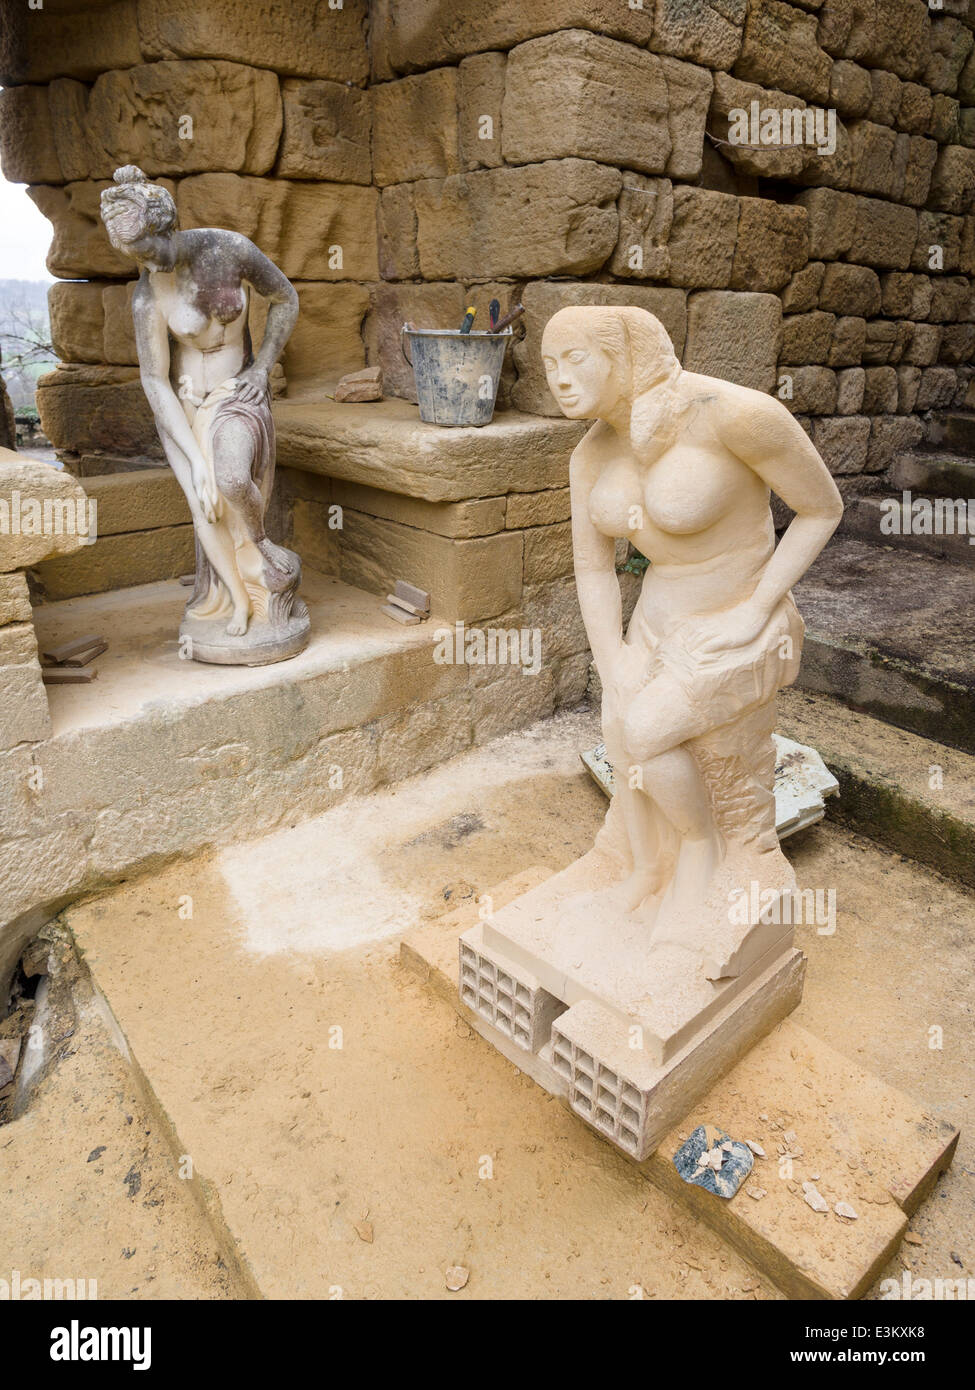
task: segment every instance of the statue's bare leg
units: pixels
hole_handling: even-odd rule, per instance
[[[258,547],[265,540],[263,499],[253,479],[253,468],[255,463],[253,434],[246,422],[231,417],[219,423],[212,436],[215,478],[218,490],[226,502],[236,513],[242,533]],[[251,603],[239,574],[235,558],[234,569],[236,584],[231,590],[234,610],[226,631],[230,635],[240,635],[246,632],[251,612]]]

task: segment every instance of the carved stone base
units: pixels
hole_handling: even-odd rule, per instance
[[[298,655],[307,646],[310,633],[310,621],[307,608],[302,600],[296,600],[287,623],[272,624],[252,619],[245,634],[237,636],[227,635],[227,619],[199,619],[187,614],[180,623],[179,636],[181,643],[189,640],[191,644],[190,654],[193,660],[211,664],[253,666],[276,663]]]
[[[576,1113],[632,1157],[642,1161],[704,1091],[800,1002],[805,961],[793,944],[793,927],[769,924],[747,938],[738,975],[709,979],[707,956],[672,944],[652,945],[649,926],[630,913],[612,909],[612,899],[585,890],[605,880],[605,862],[595,850],[568,868],[510,903],[488,921],[480,922],[459,937],[459,999],[478,1016],[480,1031],[509,1057],[530,1054],[520,1065],[546,1089],[565,1096]]]

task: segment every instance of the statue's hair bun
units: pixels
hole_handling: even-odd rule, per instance
[[[138,167],[134,165],[128,165],[115,169],[113,177],[116,184],[145,183],[149,182],[147,175]]]

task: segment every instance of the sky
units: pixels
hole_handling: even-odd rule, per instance
[[[45,260],[52,238],[51,224],[39,211],[27,195],[26,185],[9,183],[0,176],[0,279],[18,279],[51,281],[52,277],[46,269]]]

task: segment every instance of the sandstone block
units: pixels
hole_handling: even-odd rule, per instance
[[[859,414],[862,408],[865,386],[865,376],[864,369],[859,367],[844,368],[837,372],[837,386],[836,413],[843,416]]]
[[[561,523],[533,527],[523,532],[524,544],[524,559],[523,576],[525,585],[545,582],[573,573],[571,522],[566,521]]]
[[[615,204],[623,183],[621,172],[586,160],[564,159],[518,168],[490,169],[444,180],[421,180],[416,189],[419,258],[422,275],[431,280],[459,277],[474,280],[490,278],[590,273],[604,264],[617,244],[619,220]]]
[[[656,0],[651,46],[655,52],[688,59],[714,69],[731,69],[740,51],[748,0],[704,0],[701,4],[688,5],[685,0]]]
[[[673,219],[673,187],[669,179],[650,179],[638,174],[627,174],[618,200],[619,238],[608,268],[610,273],[625,278],[650,279],[666,279],[670,271],[670,253],[668,245]]]
[[[853,316],[841,316],[836,319],[833,337],[833,341],[828,359],[829,365],[835,367],[860,365],[866,334],[866,322],[864,318]]]
[[[817,188],[802,192],[796,199],[797,204],[806,209],[808,216],[809,252],[811,257],[827,261],[834,260],[845,253],[852,243],[856,227],[856,200],[853,195],[828,188]]]
[[[59,78],[48,84],[47,93],[54,145],[61,172],[59,182],[86,181],[92,175],[93,155],[87,131],[90,89],[87,85],[71,78]]]
[[[85,478],[82,483],[86,495],[97,502],[97,528],[99,540],[107,536],[190,524],[191,517],[184,493],[171,469],[167,466]]]
[[[366,364],[363,328],[370,306],[370,295],[367,287],[360,284],[298,283],[299,307],[298,319],[281,360],[287,380],[287,398],[309,398],[321,395],[326,384],[332,385],[344,374],[362,369]],[[257,331],[262,335],[266,316],[266,301],[254,299],[260,318]]]
[[[964,319],[969,312],[971,300],[971,287],[966,277],[944,277],[932,278],[932,298],[928,318],[933,323],[948,323]]]
[[[247,236],[271,258],[290,279],[318,281],[351,279],[370,282],[379,279],[376,216],[378,190],[355,185],[248,178],[229,173],[208,173],[181,180],[176,197],[182,227],[228,226]]]
[[[932,101],[931,94],[927,87],[913,82],[905,82],[901,89],[901,99],[896,122],[899,129],[911,134],[923,135],[928,132],[932,111]]]
[[[937,361],[943,334],[941,326],[931,323],[914,323],[912,336],[903,356],[903,362],[926,367]]]
[[[881,319],[868,322],[862,357],[863,364],[872,366],[892,364],[899,361],[912,335],[911,325],[903,321],[895,322]]]
[[[136,0],[94,0],[82,6],[55,4],[9,7],[0,36],[0,79],[5,87],[23,83],[43,83],[62,75],[91,80],[107,70],[132,66],[142,61]]]
[[[696,178],[700,171],[704,128],[713,85],[708,71],[582,30],[564,30],[518,46],[508,56],[502,114],[504,160],[517,164],[574,156],[615,163],[649,174],[667,173],[679,178]]]
[[[442,178],[460,171],[458,116],[458,68],[444,67],[389,83],[384,83],[373,89],[373,163],[376,182],[381,186],[419,179]]]
[[[876,0],[824,0],[820,13],[817,37],[822,48],[836,59],[848,58],[859,61],[869,58],[873,50],[875,31],[877,22]]]
[[[957,100],[943,93],[934,93],[932,97],[931,117],[926,134],[939,144],[950,144],[959,143],[961,109]]]
[[[783,312],[790,314],[804,313],[816,309],[826,265],[820,261],[813,261],[794,274],[781,293]]]
[[[161,450],[152,416],[140,382],[138,370],[133,368],[65,365],[38,380],[37,403],[43,430],[56,448],[76,451],[103,450],[114,454],[160,456]]]
[[[741,51],[734,70],[737,76],[794,93],[814,102],[828,103],[829,96],[831,60],[817,42],[817,18],[778,0],[756,0],[750,5],[746,20]]]
[[[869,417],[859,416],[842,417],[819,417],[813,421],[812,438],[814,444],[833,476],[858,474],[864,470],[867,458],[871,423]]]
[[[415,201],[415,186],[411,184],[390,185],[382,190],[379,213],[378,248],[380,275],[387,280],[419,278],[420,273],[417,243],[417,223]]]
[[[960,75],[975,45],[975,37],[968,27],[952,16],[931,14],[929,55],[923,74],[923,81],[932,91],[949,94],[954,93],[958,86]]]
[[[940,150],[931,180],[930,204],[935,209],[958,214],[966,213],[971,209],[975,188],[975,151],[959,145],[948,145]]]
[[[689,288],[723,288],[730,285],[735,254],[740,206],[737,197],[704,189],[679,186],[673,192],[673,217],[669,246],[671,265],[670,277],[674,284]]]
[[[836,263],[827,265],[820,295],[820,307],[833,313],[870,317],[879,313],[881,305],[880,281],[875,271],[866,267]]]
[[[741,199],[730,284],[732,288],[760,291],[778,291],[787,284],[792,273],[807,263],[809,251],[808,214],[804,207],[779,204],[771,199],[746,197]]]
[[[32,623],[22,623],[0,628],[0,749],[8,750],[23,742],[39,742],[50,735],[51,726],[46,694],[42,681]]]
[[[902,190],[909,152],[909,137],[867,120],[852,122],[849,128],[852,166],[849,186],[856,191],[888,198],[896,198]]]
[[[280,177],[343,183],[372,184],[371,128],[372,109],[369,95],[361,90],[335,82],[286,79],[281,84],[282,108],[282,136],[275,173]]]
[[[0,626],[15,623],[25,623],[31,621],[31,609],[30,598],[25,575],[18,572],[0,574]]]
[[[110,179],[116,166],[138,163],[149,176],[216,170],[261,174],[268,172],[273,164],[281,131],[281,101],[277,76],[272,72],[225,62],[164,61],[101,74],[89,92],[83,123],[75,126],[71,145],[73,166],[79,173],[87,155],[86,177]],[[66,139],[63,121],[57,122],[61,141]],[[62,165],[67,158],[62,142]]]
[[[782,324],[782,350],[780,361],[783,365],[821,364],[827,361],[832,341],[835,315],[821,311],[813,311],[805,314],[786,315]]]
[[[806,146],[807,157],[801,173],[795,177],[795,181],[803,185],[813,187],[826,187],[836,190],[846,190],[852,186],[853,159],[853,148],[848,126],[838,118],[835,122],[835,150],[831,155],[825,148],[821,154],[816,146]]]
[[[505,88],[506,54],[491,52],[472,55],[461,62],[459,70],[459,94],[460,104],[459,137],[461,170],[500,166],[502,162],[502,108]]]
[[[865,379],[864,384],[863,413],[867,415],[896,413],[898,400],[898,387],[896,371],[890,366],[869,366],[864,369]]]
[[[779,393],[793,412],[813,416],[834,414],[837,397],[837,386],[835,373],[828,368],[820,365],[791,367],[779,373]],[[788,377],[791,390],[791,397],[782,394],[784,377]]]
[[[532,526],[547,526],[569,520],[571,512],[569,488],[554,488],[536,492],[511,494],[506,498],[505,525],[506,529],[517,529]]]
[[[919,214],[916,243],[912,253],[911,266],[919,270],[933,270],[946,272],[957,271],[960,265],[962,236],[964,229],[964,218],[945,213],[938,213],[925,210]]]
[[[930,311],[932,292],[931,280],[928,276],[921,274],[912,275],[896,272],[882,278],[883,294],[883,310],[888,316],[911,320],[923,320],[927,318]]]
[[[391,576],[409,576],[409,581],[430,592],[433,610],[453,620],[476,621],[499,615],[520,602],[522,591],[523,537],[519,531],[466,540],[450,539],[393,522],[345,510],[341,550],[341,576],[343,581],[384,596],[389,590]]]
[[[940,361],[953,365],[959,365],[971,362],[975,353],[975,323],[967,322],[947,325],[944,329],[940,351]]]
[[[799,174],[807,162],[808,152],[798,144],[786,145],[781,140],[766,147],[755,148],[750,142],[735,140],[736,124],[741,121],[740,112],[751,113],[753,101],[758,103],[759,112],[804,109],[806,103],[792,94],[766,90],[755,84],[738,80],[725,73],[715,73],[714,91],[710,107],[708,129],[714,139],[729,142],[721,145],[721,154],[742,173],[771,178],[789,178]]]
[[[160,526],[144,531],[107,535],[99,538],[96,544],[70,556],[43,561],[35,570],[38,585],[46,600],[56,601],[176,578],[192,570],[194,565],[195,543],[192,524]]]
[[[919,444],[923,435],[923,427],[918,419],[898,417],[891,415],[879,415],[872,418],[865,472],[886,472],[897,454],[914,448]]]
[[[520,410],[556,417],[561,414],[548,388],[540,356],[542,333],[547,322],[559,309],[572,305],[632,304],[647,310],[660,319],[670,336],[679,357],[684,353],[687,326],[685,296],[680,289],[624,285],[585,284],[541,281],[527,284],[523,293],[525,335],[514,347],[514,361],[518,371],[518,379],[512,391],[512,403]]]
[[[871,90],[871,98],[866,115],[870,121],[882,124],[894,125],[900,104],[902,83],[896,75],[879,69],[875,69],[870,72]]]
[[[439,63],[455,63],[470,55],[491,50],[508,50],[530,39],[564,29],[589,29],[597,34],[647,47],[655,31],[653,4],[645,0],[641,8],[631,8],[614,0],[535,0],[529,5],[507,3],[486,5],[479,0],[383,0],[370,6],[370,41],[376,71],[385,76],[428,68]],[[742,0],[731,0],[736,9]]]
[[[927,201],[930,189],[932,175],[938,155],[938,148],[936,142],[920,136],[910,136],[903,185],[899,196],[902,201],[913,207],[920,207]]]
[[[138,365],[132,314],[132,295],[136,281],[104,285],[101,293],[103,316],[103,361],[115,365]]]
[[[836,108],[838,114],[846,119],[866,116],[875,100],[871,71],[845,58],[834,62],[830,74],[829,104]]]
[[[856,201],[856,216],[853,238],[846,254],[849,259],[862,265],[888,269],[905,269],[910,265],[918,230],[918,215],[913,209],[877,199],[858,197]]]
[[[49,464],[3,448],[0,452],[0,574],[29,568],[50,556],[70,554],[81,548],[89,527],[85,494],[74,478]]]
[[[916,402],[916,410],[921,411],[943,409],[952,404],[957,386],[957,377],[952,368],[945,366],[931,366],[923,369]]]
[[[46,87],[25,85],[0,89],[0,160],[5,178],[12,183],[60,183],[64,178],[58,158]]]
[[[765,294],[715,290],[691,294],[688,304],[687,342],[682,363],[687,370],[720,377],[762,391],[769,391],[774,386],[781,339],[781,304],[777,297]]]
[[[52,344],[57,355],[62,361],[80,363],[99,363],[103,361],[104,333],[103,284],[96,281],[86,282],[61,281],[52,285],[48,292],[48,302]]]
[[[901,364],[897,367],[898,393],[898,414],[909,414],[915,410],[921,377],[921,370],[918,366]]]
[[[165,5],[139,4],[139,31],[145,59],[192,58],[221,58],[262,67],[287,75],[327,79],[362,86],[366,81],[369,69],[366,35],[368,0],[343,0],[342,6],[324,5],[317,0],[289,0],[288,4],[272,8],[239,4],[237,0],[167,0]],[[103,67],[125,66],[111,63]]]

